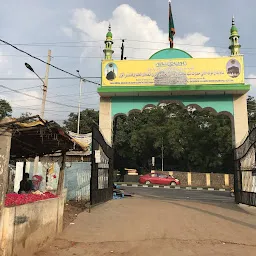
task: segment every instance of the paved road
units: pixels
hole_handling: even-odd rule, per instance
[[[173,189],[155,188],[128,187],[122,187],[125,191],[126,192],[145,197],[153,198],[161,200],[165,200],[172,201],[176,200],[200,202],[203,203],[222,204],[224,203],[230,205],[234,205],[234,199],[235,198],[231,197],[230,192],[210,191],[204,190],[200,191],[194,190],[181,190],[183,189],[177,190]]]
[[[36,255],[38,256],[115,256],[156,256],[164,256],[169,255],[176,256],[238,256],[242,255],[251,256],[256,256],[256,223],[255,216],[233,209],[224,206],[235,204],[221,201],[228,200],[228,195],[219,193],[214,194],[199,191],[180,191],[153,189],[127,188],[127,191],[137,191],[137,194],[150,194],[151,198],[137,196],[120,200],[113,200],[92,209],[91,213],[85,212],[81,213],[71,226],[70,224],[61,235],[53,241],[54,242]],[[191,201],[184,201],[184,195],[189,195],[195,199],[200,200],[205,200],[203,198],[213,201],[219,198],[221,206],[213,203],[203,203]],[[183,195],[183,200],[177,201],[170,201],[175,197],[180,199]],[[154,196],[159,196],[164,199],[171,198],[167,200],[160,200]]]

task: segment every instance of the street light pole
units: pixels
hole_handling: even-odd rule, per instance
[[[82,86],[82,79],[80,79],[79,88],[80,86],[79,91],[79,97],[78,112],[78,117],[77,130],[77,134],[81,133],[80,132],[80,126],[81,110],[81,102]]]
[[[47,95],[48,85],[49,69],[49,64],[51,60],[51,50],[48,50],[48,54],[47,63],[48,63],[46,67],[46,71],[44,84],[43,91],[43,96],[41,110],[41,117],[44,118],[45,108],[46,99]]]
[[[42,79],[34,70],[29,63],[25,63],[26,68],[27,68],[32,72],[42,81],[43,85],[43,95],[41,109],[41,115],[40,113],[41,118],[44,118],[45,110],[45,106],[47,93],[48,85],[49,69],[51,58],[51,50],[48,50],[48,56],[46,70],[45,80]],[[39,156],[36,156],[34,160],[34,174],[37,174],[38,170]]]
[[[26,68],[27,68],[32,72],[42,81],[43,85],[43,95],[41,109],[41,115],[40,113],[41,118],[44,118],[45,109],[45,105],[47,93],[48,85],[49,69],[49,64],[51,60],[51,50],[48,50],[48,56],[46,70],[45,80],[42,79],[34,70],[29,63],[25,63]]]

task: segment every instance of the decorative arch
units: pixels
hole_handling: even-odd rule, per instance
[[[111,115],[112,119],[117,113],[123,113],[127,114],[131,109],[136,109],[143,110],[146,108],[157,106],[164,103],[168,104],[172,103],[176,103],[182,106],[187,106],[191,104],[199,104],[195,107],[198,109],[210,107],[216,110],[216,112],[224,112],[222,111],[228,112],[232,115],[234,114],[234,110],[233,99],[232,95],[195,95],[187,95],[177,96],[175,95],[171,96],[168,95],[164,96],[143,96],[137,97],[133,96],[121,97],[116,97],[112,98],[111,107]]]
[[[128,112],[128,116],[131,114],[135,113],[139,113],[143,112],[139,109],[133,109]]]
[[[145,105],[142,109],[133,109],[131,110],[127,113],[118,113],[113,116],[113,120],[114,120],[119,116],[124,116],[126,117],[133,113],[140,113],[144,111],[145,109],[150,108],[154,108],[158,107],[163,104],[169,105],[170,104],[177,104],[184,108],[184,109],[189,107],[194,108],[199,111],[205,111],[205,110],[210,112],[214,115],[217,116],[224,115],[230,118],[230,119],[233,124],[234,119],[233,115],[229,112],[227,111],[223,111],[217,112],[214,108],[210,107],[201,107],[200,105],[196,104],[189,104],[187,105],[182,102],[179,100],[161,100],[163,101],[159,101],[159,103],[155,105],[156,104],[149,104]]]
[[[142,112],[143,111],[150,108],[156,108],[156,105],[152,104],[148,104],[146,105],[142,108]]]
[[[127,114],[125,113],[118,113],[114,115],[112,119],[114,120],[118,117],[124,116],[122,117],[127,117]]]
[[[184,108],[184,109],[190,107],[194,108],[198,111],[202,111],[206,110],[210,112],[215,116],[219,116],[223,115],[227,116],[230,120],[231,122],[231,126],[232,134],[234,134],[234,117],[230,112],[226,111],[221,111],[219,112],[214,109],[215,108],[209,107],[201,107],[200,105],[196,104],[185,104],[181,101],[172,99],[174,100],[161,100],[157,103],[159,104],[149,104],[145,105],[142,109],[132,109],[127,113],[118,113],[114,115],[112,119],[113,127],[114,131],[116,128],[116,119],[118,116],[122,116],[127,117],[132,113],[140,113],[144,111],[145,109],[150,108],[156,108],[163,104],[169,105],[170,104],[177,104]],[[234,135],[233,137],[233,144],[234,142]]]

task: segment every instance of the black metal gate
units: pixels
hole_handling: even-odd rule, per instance
[[[91,205],[95,205],[112,199],[113,195],[113,159],[114,153],[112,147],[107,144],[105,140],[98,127],[94,126],[92,130],[92,153],[91,166],[92,164],[91,173],[90,199]]]
[[[256,142],[256,128],[254,128],[249,134],[243,143],[238,147],[234,150],[235,170],[234,183],[235,197],[236,203],[240,203],[252,206],[256,206],[256,166],[255,162]]]

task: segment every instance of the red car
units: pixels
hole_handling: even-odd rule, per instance
[[[173,186],[180,185],[180,181],[172,176],[170,175],[160,174],[154,173],[150,173],[152,174],[147,174],[143,176],[140,177],[139,182],[142,184],[152,184],[167,185],[171,185]]]

